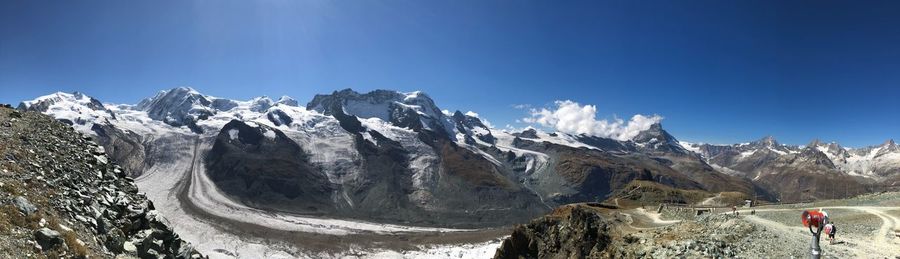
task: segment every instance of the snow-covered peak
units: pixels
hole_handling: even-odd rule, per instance
[[[104,108],[101,102],[87,95],[77,92],[71,93],[57,92],[52,94],[39,97],[29,101],[23,101],[19,106],[20,109],[28,110],[28,109],[40,111],[46,110],[47,106],[54,105],[74,107],[75,106],[82,106],[94,110],[103,110]]]
[[[156,96],[142,100],[135,108],[146,112],[150,118],[161,121],[174,126],[188,125],[200,120],[204,119],[215,114],[216,110],[213,106],[213,102],[206,96],[189,87],[180,87],[169,90],[159,92]],[[224,102],[219,104],[233,107],[230,102]]]
[[[886,148],[896,148],[897,146],[893,139],[887,139],[882,145],[881,143],[881,147]]]
[[[36,111],[50,115],[59,120],[78,128],[90,129],[93,124],[99,122],[103,122],[116,119],[115,115],[106,108],[99,100],[84,94],[78,92],[72,93],[57,92],[52,94],[39,97],[33,100],[27,101],[23,101],[18,108],[22,110]]]
[[[339,108],[342,113],[362,118],[378,118],[399,127],[417,130],[422,129],[445,133],[452,139],[457,133],[454,122],[437,107],[432,99],[422,92],[403,93],[389,90],[376,90],[363,94],[357,92],[350,89],[345,89],[340,91],[336,91],[331,94],[317,94],[307,106],[308,109],[317,111],[326,115],[331,115],[337,113]]]
[[[263,97],[258,97],[251,100],[250,103],[250,108],[252,111],[259,112],[264,112],[270,108],[276,103],[266,96],[261,96]]]
[[[294,99],[291,97],[284,95],[286,96],[281,96],[277,102],[276,103],[285,105],[289,106],[298,107],[299,105],[298,101]]]
[[[900,146],[897,145],[893,140],[894,139],[889,139],[879,146],[874,156],[878,157],[894,153],[900,153]]]
[[[662,128],[661,123],[658,122],[651,125],[649,129],[642,131],[631,140],[639,147],[652,150],[673,152],[685,154],[689,151],[681,145],[677,139]]]
[[[496,141],[495,137],[492,135],[490,127],[485,124],[477,115],[478,114],[471,111],[464,114],[458,110],[450,116],[456,125],[457,131],[463,135],[464,142],[472,144],[476,143],[475,138],[479,139],[485,143],[492,144]],[[442,112],[445,116],[450,112]]]

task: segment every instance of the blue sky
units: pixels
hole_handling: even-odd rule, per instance
[[[527,126],[514,121],[529,116],[527,110],[512,108],[519,103],[551,108],[556,100],[571,100],[584,105],[595,105],[598,118],[628,118],[635,114],[662,115],[664,127],[680,139],[717,143],[743,142],[772,134],[784,143],[805,144],[815,137],[852,146],[872,145],[900,135],[900,14],[900,1],[865,1],[865,5],[847,1],[339,1],[12,1],[0,2],[0,103],[14,103],[56,91],[82,91],[106,102],[133,103],[162,89],[188,85],[210,95],[239,99],[262,95],[290,95],[306,103],[316,94],[350,87],[361,92],[379,88],[407,91],[424,90],[444,109],[474,110],[497,125]]]

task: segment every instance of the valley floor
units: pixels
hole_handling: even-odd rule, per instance
[[[232,201],[218,190],[204,173],[200,153],[205,148],[196,140],[185,139],[177,143],[172,143],[169,147],[179,159],[155,165],[135,181],[142,191],[155,202],[156,207],[169,219],[176,230],[183,238],[196,246],[198,250],[213,258],[318,258],[322,257],[365,258],[401,257],[408,258],[490,258],[510,229],[454,229],[417,227],[346,220],[320,218],[269,212],[250,208]]]

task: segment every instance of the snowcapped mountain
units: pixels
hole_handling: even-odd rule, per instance
[[[18,107],[21,110],[41,112],[50,115],[67,124],[72,125],[84,132],[85,128],[90,129],[91,125],[96,122],[105,122],[111,119],[115,120],[115,114],[109,110],[98,100],[78,92],[72,93],[66,93],[59,92],[48,95],[39,97],[33,100],[20,103]]]
[[[839,173],[879,180],[896,175],[900,169],[900,148],[891,139],[880,145],[861,148],[846,148],[835,142],[825,143],[815,139],[805,146],[796,146],[780,144],[773,137],[769,136],[762,139],[748,143],[725,145],[696,144],[684,142],[680,143],[692,151],[701,155],[712,164],[726,168],[728,172],[739,174],[746,174],[758,169],[761,165],[775,161],[780,158],[790,157],[792,162],[806,161],[810,164],[821,165],[817,172],[835,171]]]
[[[837,158],[835,163],[837,167],[851,174],[864,176],[880,180],[900,175],[900,148],[891,138],[880,145],[856,149],[835,148],[831,148],[825,153]]]

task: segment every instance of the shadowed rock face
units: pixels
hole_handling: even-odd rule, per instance
[[[543,258],[608,258],[615,255],[608,250],[613,241],[611,235],[613,227],[608,221],[595,212],[585,206],[561,207],[549,215],[536,219],[526,225],[517,226],[509,237],[499,247],[494,257],[496,259]]]
[[[141,174],[144,168],[145,158],[145,150],[144,146],[141,142],[142,137],[132,132],[126,132],[114,127],[104,124],[94,124],[91,129],[97,134],[97,142],[103,147],[113,160],[117,162],[126,169],[133,177]]]
[[[234,120],[225,125],[216,138],[212,148],[205,157],[208,175],[224,192],[246,203],[254,206],[287,209],[298,212],[319,212],[332,210],[331,199],[332,187],[327,180],[326,176],[308,163],[307,156],[299,146],[276,129],[263,126],[252,127],[242,122]]]

